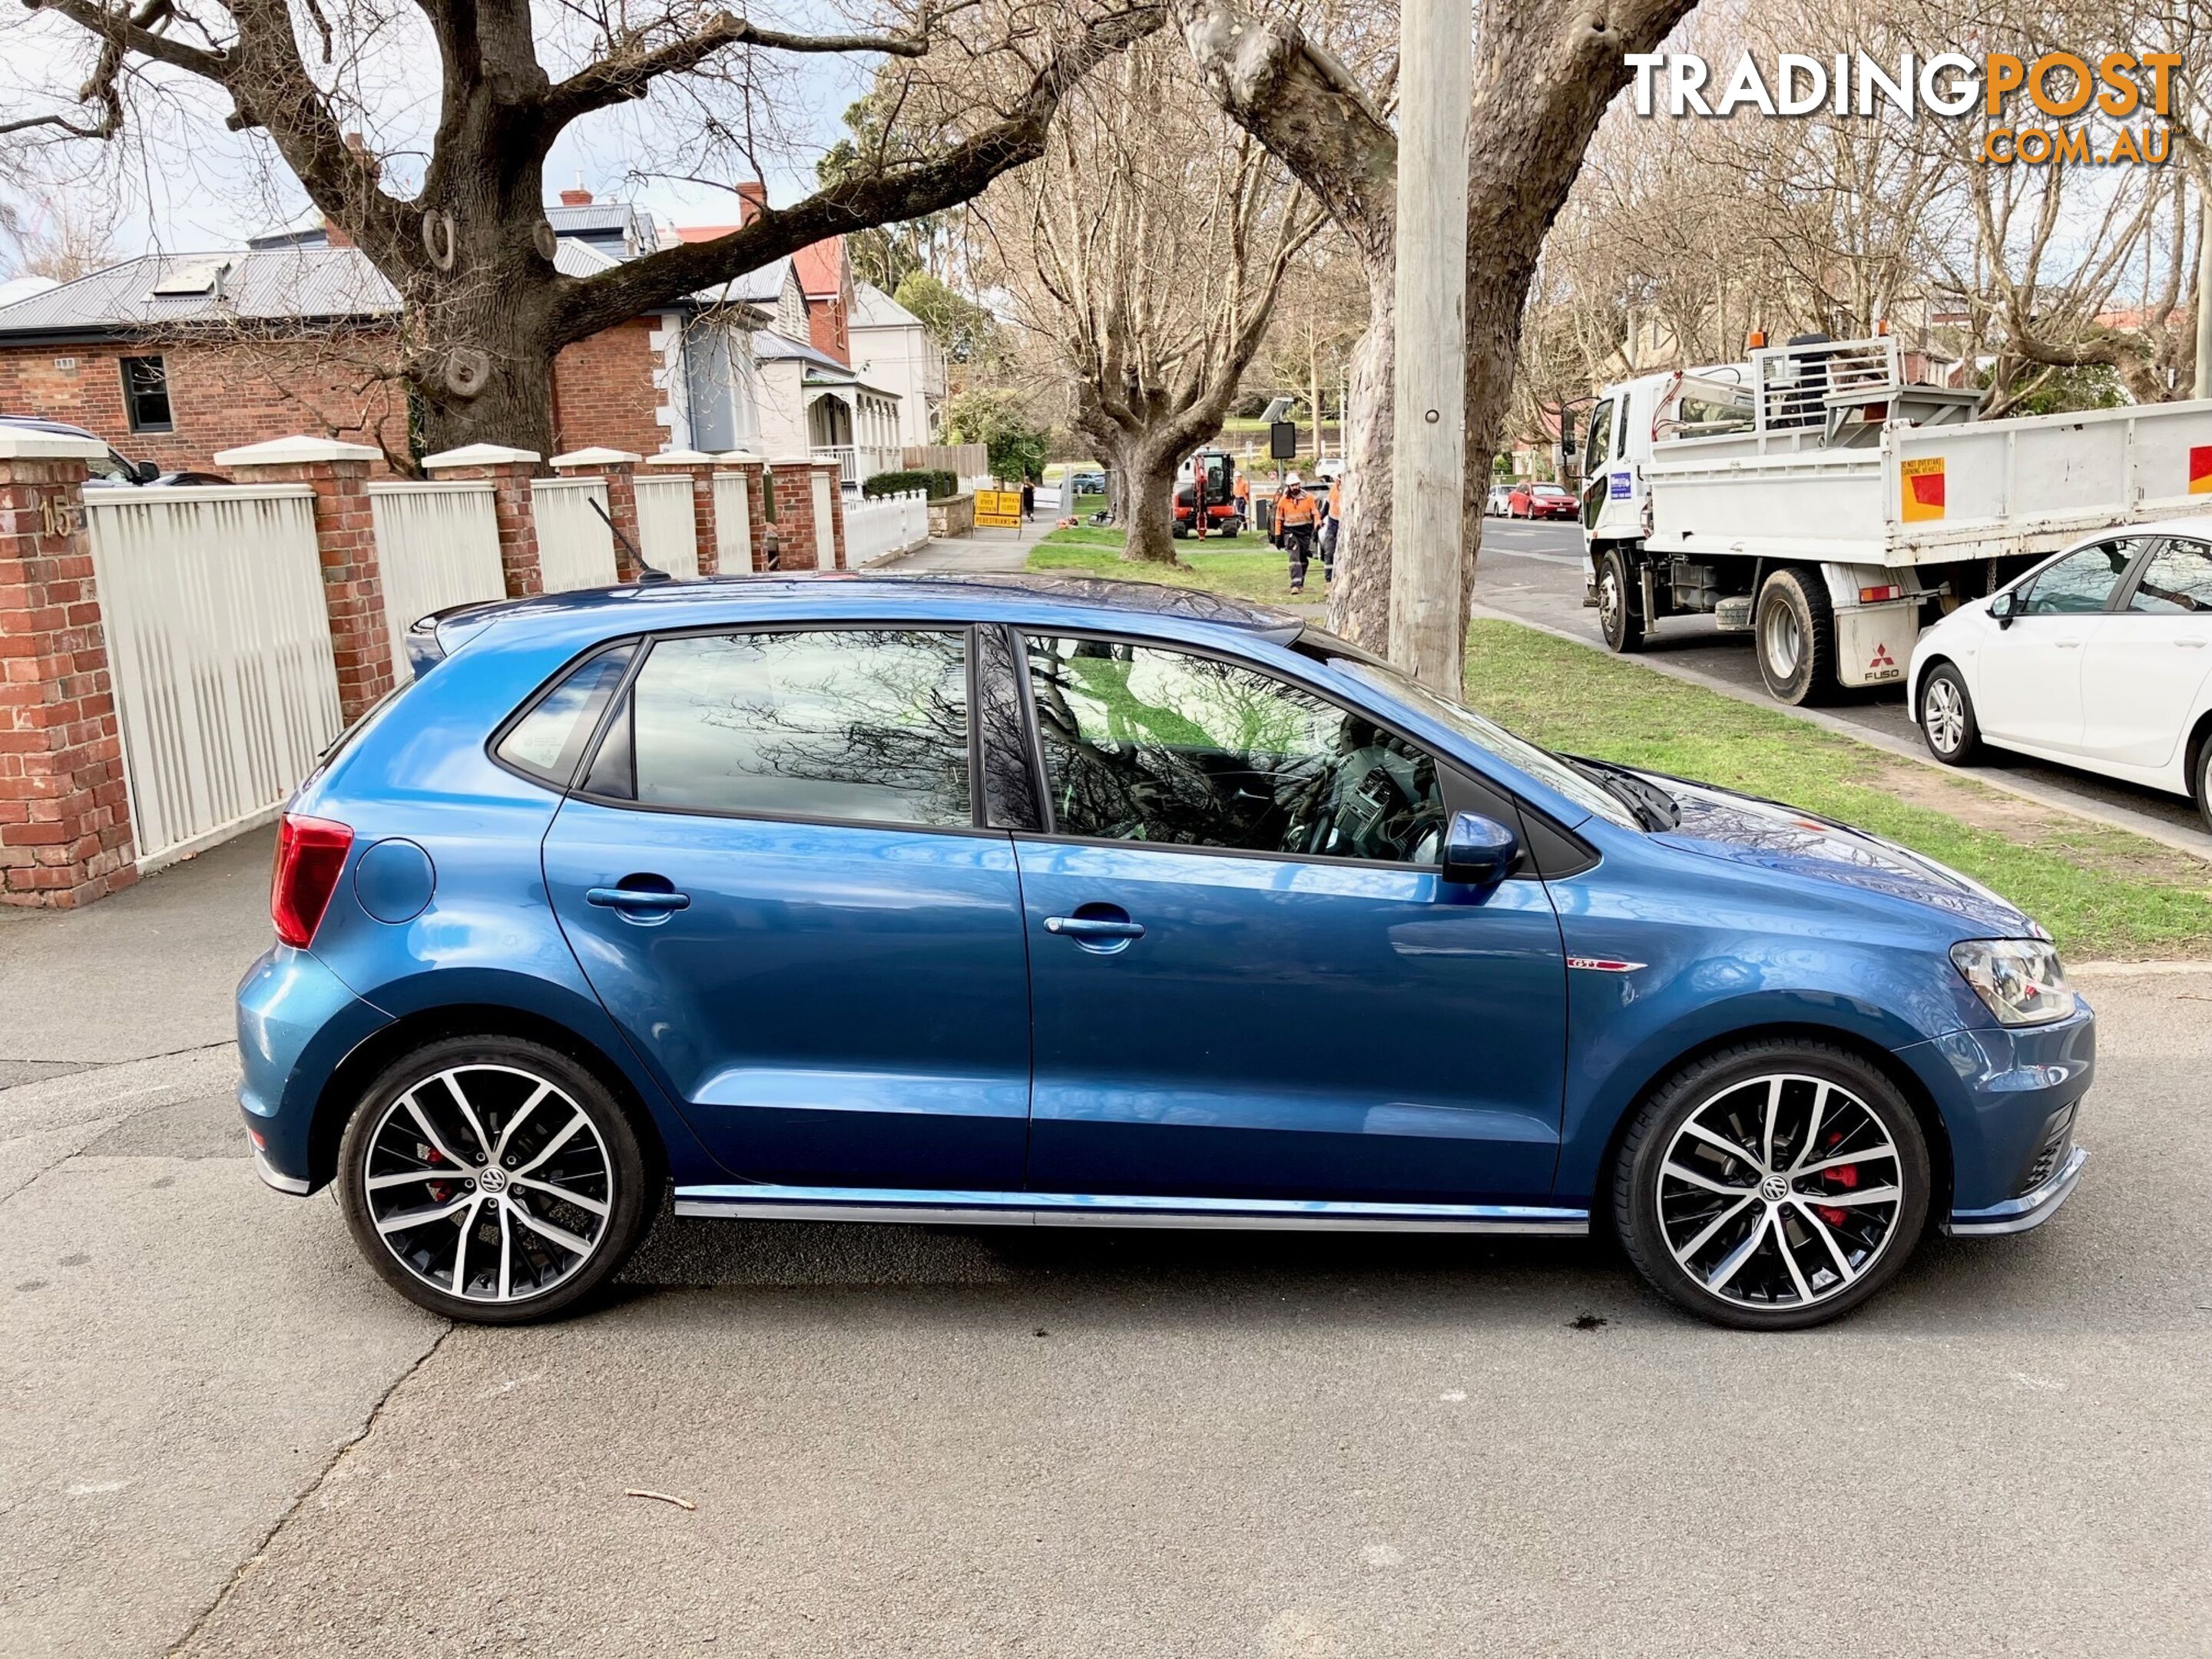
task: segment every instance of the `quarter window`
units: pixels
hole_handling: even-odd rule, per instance
[[[157,356],[123,357],[119,360],[125,403],[130,429],[135,432],[165,433],[173,429],[164,357]]]
[[[2079,614],[2102,611],[2141,544],[2137,540],[2117,539],[2080,549],[2057,562],[2033,578],[2018,612],[2021,615]]]
[[[617,687],[630,659],[631,647],[626,644],[592,657],[548,690],[514,722],[495,751],[507,763],[558,788],[566,788],[608,699]]]
[[[2212,549],[2200,543],[2169,539],[2147,563],[2127,608],[2132,612],[2158,614],[2201,614],[2212,611]]]
[[[1427,865],[1436,862],[1447,809],[1435,759],[1423,750],[1313,693],[1250,667],[1133,643],[1047,636],[1026,641],[1054,830],[1080,837]]]
[[[845,629],[748,633],[660,640],[635,678],[623,717],[592,769],[589,787],[666,809],[961,827],[972,823],[966,630]]]

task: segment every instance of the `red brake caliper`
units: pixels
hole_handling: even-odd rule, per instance
[[[1839,1186],[1847,1190],[1855,1189],[1859,1182],[1859,1173],[1855,1164],[1840,1165],[1826,1172]],[[1841,1227],[1848,1218],[1848,1212],[1840,1207],[1815,1206],[1817,1212],[1828,1224],[1834,1227]],[[1830,1139],[1828,1145],[1830,1148],[1840,1144],[1843,1137],[1837,1133]]]

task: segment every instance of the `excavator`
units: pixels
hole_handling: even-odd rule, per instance
[[[1232,539],[1245,528],[1242,509],[1234,495],[1235,459],[1226,450],[1200,451],[1179,466],[1174,499],[1173,533],[1176,538],[1216,536]]]

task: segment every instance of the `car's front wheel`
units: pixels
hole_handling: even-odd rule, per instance
[[[341,1141],[338,1183],[342,1205],[356,1243],[380,1276],[414,1303],[443,1316],[484,1323],[521,1323],[562,1313],[603,1285],[633,1251],[651,1217],[645,1152],[629,1118],[595,1076],[562,1054],[529,1041],[486,1036],[431,1042],[390,1066],[368,1090]]]
[[[1916,1247],[1930,1204],[1930,1163],[1925,1139],[1910,1107],[1882,1073],[1848,1050],[1813,1041],[1771,1040],[1740,1044],[1687,1065],[1661,1085],[1635,1117],[1615,1166],[1613,1198],[1617,1231],[1633,1266],[1661,1293],[1711,1322],[1744,1329],[1797,1329],[1822,1323],[1858,1307],[1895,1276]]]

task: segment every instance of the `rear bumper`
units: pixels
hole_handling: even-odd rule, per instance
[[[2033,1230],[2050,1218],[2069,1197],[2079,1180],[2088,1155],[2087,1148],[2075,1144],[2058,1170],[2041,1185],[2016,1198],[1978,1211],[1954,1211],[1942,1231],[1958,1237],[1984,1237],[2014,1234]]]
[[[253,1147],[257,1174],[275,1190],[305,1195],[318,1184],[313,1154],[313,1121],[325,1086],[339,1063],[361,1041],[389,1021],[391,1017],[353,993],[311,952],[279,945],[254,963],[238,987],[236,1009],[241,1077],[237,1097]]]

